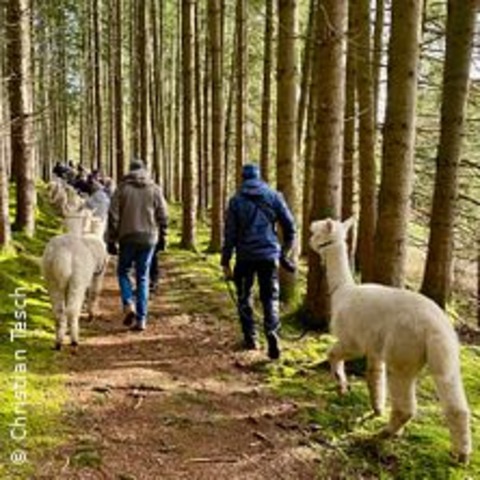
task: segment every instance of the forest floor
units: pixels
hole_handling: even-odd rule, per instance
[[[326,352],[334,340],[330,335],[310,332],[299,340],[300,331],[295,326],[296,312],[282,311],[282,359],[269,362],[263,338],[260,351],[246,353],[239,348],[239,322],[219,269],[219,256],[205,253],[209,242],[208,228],[199,228],[197,253],[180,249],[180,214],[173,212],[169,236],[169,249],[161,256],[162,276],[159,292],[151,299],[149,328],[143,333],[133,333],[122,326],[118,287],[114,272],[115,262],[110,264],[100,304],[101,317],[90,323],[82,320],[80,350],[74,355],[68,346],[61,352],[53,352],[54,324],[49,300],[38,265],[47,240],[60,232],[60,219],[40,195],[41,205],[36,236],[31,239],[15,234],[14,251],[0,254],[0,290],[4,296],[21,286],[28,291],[28,336],[11,343],[9,330],[14,323],[14,303],[8,296],[1,303],[0,342],[0,480],[160,480],[164,479],[295,480],[397,480],[401,479],[460,480],[480,478],[480,396],[478,366],[480,359],[480,334],[478,329],[461,328],[463,378],[472,413],[472,434],[474,450],[469,466],[460,466],[451,461],[449,436],[430,374],[423,372],[417,386],[418,413],[401,438],[381,442],[375,435],[388,418],[371,418],[362,362],[349,365],[350,392],[339,397],[326,362]],[[28,438],[14,443],[9,433],[17,404],[14,389],[16,361],[15,352],[20,348],[28,350]],[[11,456],[19,447],[28,453],[27,463],[15,464]],[[306,275],[302,268],[298,277],[300,293],[304,291]]]
[[[295,402],[283,399],[269,390],[258,367],[268,361],[264,348],[254,352],[243,352],[238,348],[239,332],[232,306],[226,297],[214,292],[198,278],[190,275],[181,257],[167,256],[162,265],[163,278],[158,293],[151,299],[148,329],[141,333],[131,332],[122,325],[117,283],[110,265],[101,300],[101,318],[87,328],[88,336],[83,339],[78,354],[60,353],[68,356],[68,388],[67,423],[73,433],[68,442],[43,461],[34,478],[89,479],[255,479],[315,479],[318,466],[314,450],[307,445],[296,417],[298,408]],[[215,303],[231,309],[231,320],[219,319],[214,313],[187,313],[185,307],[200,304],[209,305],[211,312]]]

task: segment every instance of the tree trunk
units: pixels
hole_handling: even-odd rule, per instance
[[[273,0],[265,0],[265,23],[264,46],[263,71],[263,86],[262,99],[261,122],[261,141],[260,164],[262,178],[268,183],[270,179],[271,164],[270,157],[270,130],[271,108],[271,95],[272,55],[273,29]]]
[[[244,164],[246,156],[246,124],[248,103],[247,98],[247,28],[246,18],[247,0],[237,0],[236,19],[237,29],[236,78],[236,126],[235,130],[236,136],[236,152],[235,156],[236,162],[236,184],[238,188],[242,180],[241,176],[242,166]]]
[[[387,105],[384,129],[384,141],[382,157],[382,174],[379,198],[378,221],[374,244],[374,280],[380,283],[397,286],[403,286],[407,238],[407,228],[409,217],[409,201],[412,188],[418,65],[422,1],[392,0],[392,22],[389,52],[387,94]]]
[[[0,83],[0,249],[9,246],[11,239],[11,233],[9,215],[9,201],[8,178],[7,170],[8,148],[9,147],[7,135],[7,130],[4,126],[8,124],[7,112],[5,107],[7,98],[6,97],[5,84],[2,80]],[[2,5],[0,8],[0,25],[3,26],[5,19]],[[4,43],[0,47],[0,59],[4,60],[5,52]],[[3,60],[0,64],[0,78],[5,78],[4,71]],[[3,37],[3,32],[1,32],[0,37]]]
[[[223,44],[221,24],[222,26],[222,15],[221,0],[209,0],[208,5],[208,12],[212,70],[211,75],[212,83],[211,87],[212,103],[212,194],[211,233],[210,250],[216,252],[220,251],[221,247],[223,227],[223,170],[222,168],[224,156],[224,127],[223,82],[223,52],[222,48]]]
[[[316,119],[318,103],[318,91],[319,77],[314,67],[319,65],[320,59],[320,49],[316,47],[320,46],[320,15],[317,4],[312,15],[314,15],[311,35],[312,37],[311,42],[310,61],[311,65],[308,83],[309,97],[308,106],[307,121],[306,142],[304,155],[305,161],[303,184],[302,215],[302,225],[301,252],[305,257],[309,252],[310,225],[313,195],[313,168],[316,144]]]
[[[375,116],[374,90],[372,80],[372,54],[370,44],[371,40],[370,17],[370,0],[355,0],[355,8],[356,24],[358,35],[356,39],[358,45],[357,66],[356,64],[359,119],[359,158],[360,190],[359,194],[360,202],[360,209],[358,233],[358,244],[357,253],[361,276],[363,282],[373,281],[374,234],[375,236],[377,207],[376,202],[376,176],[375,153]]]
[[[278,100],[277,111],[277,188],[284,196],[295,216],[297,208],[296,188],[297,128],[297,51],[296,47],[297,25],[297,11],[296,0],[279,0],[279,8],[278,15],[279,21],[278,38],[277,73],[277,96]],[[295,274],[287,273],[283,268],[280,272],[281,299],[287,303],[291,303],[295,298],[296,292]],[[299,254],[295,250],[294,255]]]
[[[385,0],[376,0],[376,5],[374,29],[373,52],[373,61],[372,70],[374,98],[374,119],[375,125],[377,125],[379,113],[378,110],[379,106],[380,84],[380,77],[382,57],[383,45],[384,24],[385,8]]]
[[[113,33],[114,39],[113,52],[114,86],[113,84],[114,120],[114,154],[116,166],[116,172],[117,180],[123,177],[125,170],[124,147],[123,122],[123,103],[122,78],[122,2],[114,0],[113,3],[114,10],[113,15]]]
[[[199,4],[195,2],[194,27],[194,92],[194,110],[196,127],[195,144],[195,150],[194,157],[196,158],[198,182],[197,183],[197,217],[202,220],[205,214],[206,206],[204,202],[204,193],[206,186],[204,182],[203,147],[203,135],[202,114],[202,69],[200,56],[201,46]]]
[[[32,150],[32,94],[30,74],[31,70],[30,39],[30,9],[28,0],[8,0],[7,9],[7,67],[10,116],[11,150],[12,170],[16,184],[16,203],[15,230],[23,231],[29,236],[33,236],[35,228],[35,217],[36,193],[34,179],[35,171]]]
[[[99,8],[99,0],[93,0],[93,48],[94,70],[94,94],[95,116],[95,126],[96,130],[95,135],[95,161],[94,165],[100,170],[104,169],[102,154],[103,143],[102,140],[102,106],[101,83],[100,54],[101,45],[100,42],[100,31]]]
[[[195,236],[196,200],[195,177],[194,147],[195,143],[194,124],[194,17],[195,0],[182,0],[182,66],[183,88],[183,170],[182,196],[183,204],[182,209],[183,217],[181,246],[186,249],[194,249]]]
[[[316,65],[316,73],[318,84],[317,98],[316,149],[314,165],[314,185],[312,202],[311,221],[327,217],[338,218],[340,214],[342,169],[345,86],[344,51],[345,31],[347,16],[347,0],[324,0],[319,10],[319,61]],[[319,328],[326,329],[329,315],[329,300],[326,279],[317,254],[309,250],[308,267],[306,309],[310,323]]]
[[[301,148],[304,134],[303,133],[308,110],[308,106],[310,99],[310,90],[312,63],[312,52],[314,49],[314,37],[316,10],[318,1],[314,0],[310,0],[308,12],[308,23],[306,33],[306,38],[303,51],[302,67],[299,104],[298,109],[297,134],[297,147],[298,155],[302,156]]]
[[[440,141],[437,154],[437,164],[426,267],[421,290],[443,308],[448,300],[450,294],[453,246],[458,187],[458,173],[464,129],[465,112],[469,83],[469,75],[475,28],[476,0],[449,0],[448,7],[446,42],[446,55],[443,76],[443,87],[441,111]]]
[[[149,163],[148,156],[148,105],[147,66],[146,45],[147,41],[146,30],[146,0],[136,0],[137,6],[136,42],[136,55],[138,59],[139,115],[139,148],[138,155],[142,158],[145,163]]]
[[[350,3],[350,8],[348,20],[347,55],[346,62],[345,120],[344,133],[343,156],[344,162],[342,176],[342,210],[341,217],[345,219],[352,216],[354,207],[355,159],[355,141],[357,128],[356,87],[356,76],[357,78],[356,66],[357,44],[358,40],[354,12],[354,1]]]
[[[175,124],[175,144],[174,165],[174,199],[178,201],[183,198],[182,187],[182,164],[181,159],[183,158],[184,154],[182,146],[182,96],[184,88],[181,81],[182,73],[182,41],[183,39],[181,34],[182,26],[182,3],[178,2],[178,6],[177,29],[178,33],[177,56],[177,63],[175,85],[175,116],[174,120]]]

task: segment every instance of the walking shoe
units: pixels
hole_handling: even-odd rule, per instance
[[[136,324],[131,327],[131,331],[140,332],[144,331],[146,328],[145,324],[137,322]]]
[[[244,350],[256,350],[257,348],[257,344],[255,338],[251,337],[247,337],[245,338],[244,338],[242,346]]]
[[[132,305],[129,305],[124,308],[124,312],[123,325],[129,327],[133,325],[135,321],[136,317],[134,309]]]
[[[280,357],[280,351],[278,338],[276,334],[272,333],[267,335],[268,353],[268,357],[273,360],[279,359]]]

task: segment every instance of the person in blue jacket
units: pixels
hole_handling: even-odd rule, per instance
[[[293,216],[286,203],[282,194],[272,189],[261,179],[258,166],[254,164],[243,165],[242,176],[243,181],[239,190],[229,201],[225,222],[224,237],[221,260],[225,278],[234,281],[237,293],[238,309],[243,335],[244,347],[248,349],[257,349],[257,341],[252,306],[252,286],[257,275],[264,316],[264,330],[267,341],[269,358],[277,359],[281,356],[278,335],[279,323],[279,293],[278,266],[280,258],[291,250],[296,236],[296,229]],[[283,246],[281,246],[276,232],[277,223],[282,229]],[[235,251],[235,269],[231,271],[230,262]]]

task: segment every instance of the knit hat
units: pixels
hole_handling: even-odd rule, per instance
[[[245,180],[256,179],[260,179],[260,171],[258,166],[254,164],[247,164],[243,166],[242,171],[242,178]]]
[[[130,162],[129,170],[132,171],[143,169],[145,168],[145,164],[144,163],[141,159],[135,158]]]

